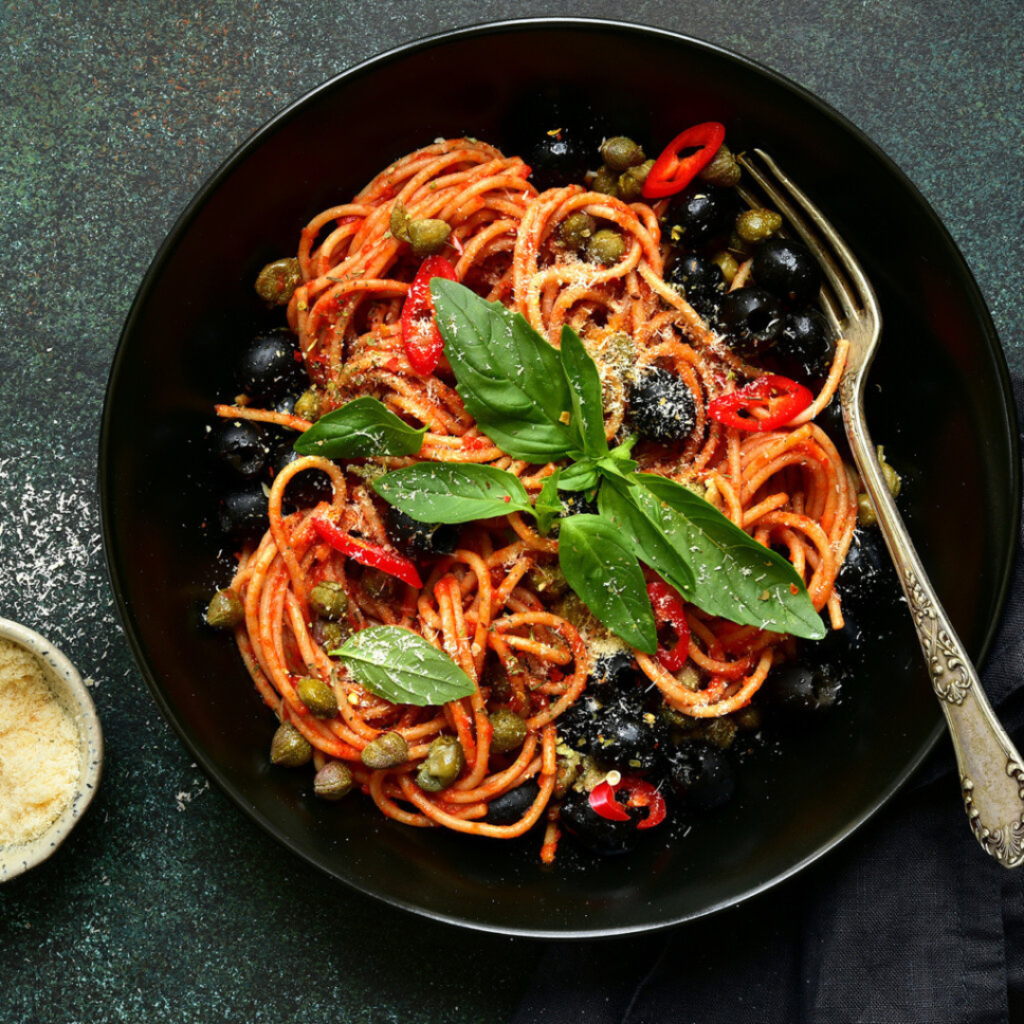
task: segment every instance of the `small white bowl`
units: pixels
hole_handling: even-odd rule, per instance
[[[42,862],[56,850],[91,803],[99,784],[103,759],[103,744],[102,731],[93,701],[78,672],[68,659],[41,635],[12,621],[0,618],[0,637],[19,645],[36,658],[50,687],[71,716],[78,730],[80,761],[79,780],[69,805],[41,836],[26,843],[0,847],[0,883],[8,881]]]

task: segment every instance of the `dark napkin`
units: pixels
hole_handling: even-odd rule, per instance
[[[719,1024],[844,1024],[996,1024],[1024,1020],[1024,868],[1008,872],[982,853],[967,826],[956,779],[952,744],[945,738],[917,773],[884,810],[835,851],[784,884],[734,909],[663,933],[602,942],[550,944],[534,981],[511,1024]],[[1024,747],[1024,558],[1019,547],[1013,583],[1000,629],[983,674],[985,689],[1019,748]],[[1019,418],[1024,423],[1024,381],[1013,382]]]

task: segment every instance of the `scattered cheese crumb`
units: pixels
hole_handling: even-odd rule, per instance
[[[0,846],[29,842],[38,837],[54,822],[70,803],[79,777],[79,735],[74,722],[48,685],[40,665],[28,651],[16,644],[0,638]]]

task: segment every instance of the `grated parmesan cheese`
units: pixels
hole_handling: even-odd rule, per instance
[[[39,836],[54,822],[70,803],[79,777],[79,733],[72,718],[50,688],[37,660],[21,646],[0,638],[0,846],[29,842]]]

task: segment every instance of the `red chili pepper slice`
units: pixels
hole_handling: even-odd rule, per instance
[[[676,672],[683,668],[687,658],[690,638],[690,629],[685,614],[681,597],[676,590],[663,581],[655,581],[647,584],[647,592],[653,608],[658,625],[666,623],[672,627],[677,636],[677,641],[670,650],[659,646],[657,654],[660,662],[670,672]]]
[[[437,277],[455,281],[456,275],[453,265],[446,259],[440,256],[429,256],[422,264],[409,288],[402,312],[402,341],[409,363],[416,372],[425,375],[433,372],[439,361],[443,348],[443,339],[436,324],[434,304],[430,289],[430,279]]]
[[[599,784],[589,794],[589,804],[596,813],[607,820],[624,821],[629,820],[629,816],[625,808],[642,808],[647,810],[647,816],[637,823],[637,830],[644,830],[654,827],[664,821],[667,812],[664,799],[655,786],[645,780],[629,777],[624,777],[614,785],[606,781]],[[624,808],[617,798],[619,791],[624,791],[628,797]]]
[[[705,122],[689,128],[673,139],[656,160],[643,185],[642,194],[645,198],[656,199],[673,195],[686,187],[713,158],[724,141],[725,127],[719,122]],[[678,154],[693,147],[700,147],[696,152],[682,158]]]
[[[422,588],[423,582],[414,564],[406,558],[388,551],[383,548],[350,536],[338,528],[334,523],[322,518],[314,518],[312,522],[317,532],[325,542],[343,554],[364,565],[380,569],[384,572],[418,588]]]
[[[751,432],[763,432],[783,426],[812,404],[813,398],[811,391],[802,385],[786,377],[777,375],[765,375],[736,391],[716,398],[708,406],[709,416],[724,425]]]

